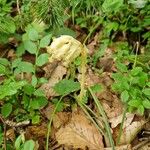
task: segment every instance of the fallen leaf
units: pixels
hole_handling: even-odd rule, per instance
[[[135,137],[136,137],[139,132],[143,127],[146,122],[143,118],[139,118],[139,119],[134,121],[134,114],[131,114],[127,113],[126,119],[125,119],[123,127],[122,132],[120,139],[120,143],[118,144],[130,144]],[[116,141],[119,134],[119,130],[120,126],[116,126],[120,123],[121,125],[122,118],[120,115],[118,118],[112,119],[109,121],[112,123],[112,127],[114,127],[113,131],[114,131],[113,135],[115,138],[114,137],[115,141]],[[115,122],[116,120],[116,124]]]
[[[53,90],[53,88],[57,82],[58,83],[61,79],[62,81],[63,76],[67,73],[67,69],[64,67],[60,65],[61,66],[57,66],[52,73],[50,78],[49,79],[48,83],[43,84],[43,85],[39,88],[43,90],[47,98],[54,97],[52,96],[57,96],[56,92]]]
[[[129,144],[127,145],[123,145],[115,147],[115,150],[132,150],[131,147],[131,145]],[[104,150],[112,150],[111,146],[110,148],[104,148]]]
[[[68,146],[72,146],[74,148],[79,148],[84,149],[87,147],[92,150],[102,150],[104,147],[101,134],[98,131],[89,121],[85,116],[77,114],[74,114],[72,117],[71,122],[64,127],[60,128],[56,134],[56,139],[60,145],[63,144]]]
[[[122,114],[118,116],[110,119],[109,122],[111,123],[111,127],[114,128],[116,127],[122,122],[123,114]],[[130,125],[132,121],[134,118],[135,114],[127,113],[126,114],[126,119],[124,123],[123,128],[124,128]]]

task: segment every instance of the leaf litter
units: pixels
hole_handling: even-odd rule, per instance
[[[87,117],[87,116],[80,112],[67,112],[57,112],[54,117],[53,122],[53,127],[54,131],[51,138],[57,141],[57,148],[53,148],[59,150],[60,146],[69,147],[71,147],[67,149],[74,149],[105,150],[110,150],[113,148],[109,147],[105,148],[103,136],[97,129],[93,124]],[[102,68],[104,72],[100,74],[96,73],[88,66],[85,78],[85,83],[86,87],[94,86],[96,84],[102,85],[103,89],[102,91],[96,93],[96,95],[101,102],[111,125],[112,133],[115,141],[119,133],[119,129],[122,119],[123,106],[120,100],[117,95],[110,90],[110,87],[113,81],[111,78],[111,72],[115,70],[114,61],[112,57],[113,49],[109,48],[105,52],[104,56],[98,61],[97,67]],[[44,83],[40,88],[44,91],[46,95],[50,100],[59,95],[53,90],[54,86],[66,76],[68,69],[69,64],[81,53],[81,49],[79,48],[81,43],[71,38],[68,42],[71,46],[71,44],[78,43],[78,44],[73,45],[73,51],[69,56],[70,50],[67,46],[63,47],[63,46],[63,42],[59,41],[55,46],[63,49],[61,55],[56,56],[59,52],[57,48],[53,56],[51,49],[48,49],[49,53],[51,53],[50,63],[47,64],[43,69],[45,72],[45,77],[48,78],[48,83]],[[136,115],[127,113],[126,115],[126,119],[123,126],[123,131],[121,137],[120,146],[115,147],[116,150],[132,150],[130,143],[132,142],[135,137],[143,127],[146,122],[143,118],[134,119]],[[28,139],[32,138],[38,141],[38,149],[42,149],[45,142],[39,139],[44,138],[47,132],[47,126],[44,122],[40,125],[26,127],[25,134],[26,138]],[[54,107],[50,102],[47,107],[42,110],[43,116],[50,120]],[[88,46],[91,51],[92,55],[94,50],[97,45],[98,36],[97,34]],[[13,128],[6,131],[8,137],[11,133],[10,139],[13,140],[15,135]],[[14,57],[14,53],[9,53],[9,57]],[[78,72],[78,81],[82,80]],[[77,48],[78,48],[78,52],[76,55],[74,55]],[[96,109],[93,110],[96,111]]]

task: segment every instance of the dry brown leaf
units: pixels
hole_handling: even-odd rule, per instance
[[[140,120],[133,121],[134,114],[130,114],[128,113],[124,122],[124,126],[123,127],[121,136],[120,141],[119,145],[120,144],[130,144],[135,137],[136,137],[139,132],[143,127],[146,122],[143,118],[138,119]],[[112,123],[112,127],[116,127],[116,126],[118,127],[114,129],[114,137],[117,137],[119,134],[119,128],[121,127],[117,126],[120,121],[121,124],[122,119],[123,118],[119,116],[118,118],[112,119],[109,121]],[[118,138],[114,138],[115,140]],[[113,122],[117,121],[116,122],[116,123]]]
[[[53,96],[57,96],[57,95],[53,89],[54,85],[60,81],[66,73],[67,71],[68,70],[64,67],[60,65],[61,66],[57,66],[54,71],[53,71],[49,80],[48,83],[43,84],[40,88],[45,92],[46,97],[48,97],[48,98]]]
[[[129,145],[123,145],[115,147],[115,150],[132,150],[131,147],[130,143]],[[103,150],[112,150],[111,146],[110,148],[106,148]]]
[[[116,125],[118,125],[122,122],[123,114],[122,114],[118,116],[110,119],[109,122],[111,123],[111,127],[114,128],[118,126]],[[126,113],[126,119],[123,125],[123,129],[124,128],[130,125],[135,115],[136,114]]]
[[[60,128],[60,129],[56,134],[56,140],[57,140],[59,144],[63,144],[69,146],[73,146],[73,148],[78,148],[85,149],[87,147],[91,150],[103,150],[104,147],[101,134],[98,131],[89,121],[85,116],[81,115],[75,114],[72,118],[70,123],[64,127]]]

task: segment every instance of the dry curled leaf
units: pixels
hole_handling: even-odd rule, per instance
[[[129,144],[127,145],[123,145],[115,147],[115,150],[132,150],[131,147],[131,145]],[[108,148],[103,149],[105,150],[112,150],[112,147]]]
[[[59,67],[58,65],[52,73],[50,78],[49,79],[48,83],[43,84],[41,87],[41,88],[45,93],[46,97],[48,97],[48,98],[53,96],[57,96],[57,95],[53,89],[54,85],[60,81],[67,72],[67,69],[64,67],[60,65]]]
[[[89,121],[85,116],[81,115],[75,114],[72,118],[70,123],[64,127],[60,128],[56,134],[56,139],[60,145],[63,144],[69,146],[73,146],[73,148],[78,148],[85,149],[87,147],[91,150],[103,150],[104,147],[101,134],[98,131]]]
[[[143,127],[146,122],[143,118],[141,118],[137,120],[134,121],[134,114],[131,114],[127,113],[124,123],[121,136],[120,139],[120,143],[118,144],[130,144],[135,137],[136,137],[139,132]],[[122,116],[123,115],[119,116],[115,118],[110,119],[111,124],[112,123],[111,127],[112,126],[113,129],[114,127],[114,137],[117,137],[118,137],[119,133],[119,129],[120,127],[116,125],[121,124],[122,120]],[[115,138],[116,141],[117,138]]]

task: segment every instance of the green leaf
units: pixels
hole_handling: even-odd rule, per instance
[[[30,40],[35,41],[37,41],[39,37],[38,33],[34,28],[30,28],[28,32],[28,36]]]
[[[141,104],[141,100],[130,100],[128,103],[128,105],[138,108]]]
[[[40,121],[40,116],[38,115],[36,115],[32,117],[32,124],[38,124]]]
[[[28,84],[23,87],[24,93],[31,96],[34,92],[34,87],[30,84]]]
[[[122,92],[121,95],[121,99],[123,102],[127,102],[129,99],[129,95],[128,90],[127,92],[126,90]]]
[[[147,109],[150,109],[150,100],[146,99],[147,100],[142,101],[143,106]]]
[[[6,72],[6,67],[5,66],[0,64],[0,74],[5,74]]]
[[[40,96],[38,97],[42,96],[45,96],[45,94],[43,90],[41,89],[37,89],[34,93],[35,96]]]
[[[38,81],[36,76],[34,74],[32,77],[32,81],[31,82],[32,86],[36,87],[34,86],[36,86]]]
[[[143,105],[139,105],[138,108],[138,110],[137,110],[140,115],[143,115],[144,113],[144,109]]]
[[[20,150],[20,147],[22,142],[22,138],[23,138],[21,134],[20,136],[18,136],[15,142],[15,148],[16,150]]]
[[[35,142],[33,140],[29,140],[25,142],[23,148],[23,150],[34,150],[35,146]]]
[[[93,90],[91,91],[96,92],[101,92],[103,89],[102,85],[98,84],[96,84],[90,88]]]
[[[135,76],[142,72],[143,69],[140,67],[136,67],[131,70],[131,75],[134,76]]]
[[[1,114],[4,115],[2,116],[6,118],[7,117],[11,114],[12,110],[12,104],[8,103],[7,103],[3,105],[1,109]]]
[[[23,43],[21,43],[17,48],[16,54],[18,55],[16,56],[22,56],[25,52],[25,48]]]
[[[5,58],[0,58],[0,64],[5,66],[9,66],[10,64],[10,62]]]
[[[41,66],[48,62],[49,55],[47,53],[43,53],[45,54],[42,54],[37,58],[36,63],[37,66]]]
[[[29,53],[33,54],[36,54],[37,52],[37,46],[34,42],[27,40],[25,42],[24,40],[24,45],[25,51],[26,49]]]
[[[18,69],[22,72],[30,73],[34,73],[35,69],[33,65],[34,64],[32,64],[28,62],[23,61],[18,64]]]
[[[149,82],[145,84],[148,85],[146,86],[150,87],[150,82]]]
[[[71,93],[72,92],[76,91],[80,89],[80,85],[79,82],[74,82],[73,80],[69,80],[65,79],[63,81],[62,79],[59,83],[55,84],[54,89],[58,94],[63,95],[67,95]]]
[[[63,102],[59,102],[59,100],[57,98],[53,98],[55,99],[52,99],[52,103],[54,103],[55,107],[57,106],[56,112],[60,112],[63,111],[64,107],[64,103]],[[58,105],[58,101],[59,103]]]
[[[146,88],[141,91],[147,96],[150,96],[150,88]]]
[[[40,40],[40,47],[43,48],[44,48],[49,45],[52,35],[53,34],[48,34],[50,35],[47,35]]]
[[[39,78],[38,83],[41,84],[48,83],[48,80],[46,78],[42,77],[43,78]]]
[[[18,82],[10,82],[6,84],[1,85],[0,88],[1,89],[0,92],[0,99],[2,99],[8,96],[11,96],[17,93],[18,90],[22,88],[22,87],[26,85],[26,81],[20,81]]]
[[[112,0],[114,1],[110,0],[105,0],[103,4],[102,5],[103,11],[106,12],[110,12],[108,13],[115,11],[115,12],[119,11],[120,7],[123,6],[123,0]]]
[[[46,106],[48,102],[46,98],[44,97],[38,97],[34,99],[30,102],[30,107],[33,109],[40,109]]]
[[[128,71],[126,65],[122,63],[118,62],[116,64],[118,70],[119,68],[119,71],[123,72],[123,73]]]

